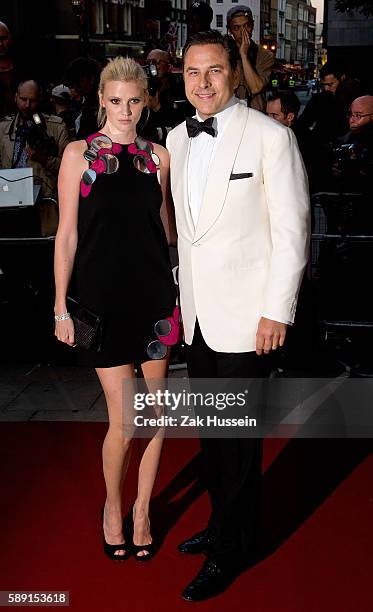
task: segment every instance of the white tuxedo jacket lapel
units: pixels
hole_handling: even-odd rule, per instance
[[[246,123],[249,115],[246,109],[239,103],[237,103],[225,127],[224,134],[217,144],[209,169],[206,187],[200,212],[194,236],[193,242],[198,241],[210,228],[219,216],[224,204],[229,185],[230,176],[244,132]]]

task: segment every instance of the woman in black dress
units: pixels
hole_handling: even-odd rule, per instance
[[[99,132],[82,141],[70,143],[65,150],[59,174],[59,196],[60,218],[55,247],[56,299],[55,303],[56,335],[59,340],[71,346],[75,346],[74,325],[67,306],[67,293],[82,306],[103,317],[101,350],[77,350],[80,363],[95,368],[104,392],[108,408],[109,426],[103,446],[103,466],[107,495],[103,513],[104,552],[113,559],[122,560],[128,557],[131,542],[125,542],[122,529],[122,485],[128,465],[131,442],[123,427],[123,379],[131,384],[135,377],[135,366],[141,367],[145,381],[165,378],[167,374],[168,350],[160,344],[156,324],[172,316],[175,305],[175,289],[168,253],[168,243],[173,244],[176,238],[172,204],[169,195],[169,158],[166,149],[136,136],[136,125],[147,102],[147,78],[141,67],[132,60],[117,57],[102,70],[99,89]],[[149,503],[161,452],[163,433],[161,429],[146,445],[139,468],[138,493],[133,509],[133,550],[138,560],[149,560],[153,553],[149,516]]]

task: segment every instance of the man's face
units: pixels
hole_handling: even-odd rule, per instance
[[[233,18],[230,22],[229,31],[233,36],[238,46],[240,46],[242,41],[242,31],[247,30],[250,40],[252,35],[254,25],[252,20],[248,17],[243,15],[239,16]]]
[[[30,118],[33,114],[37,112],[40,102],[40,92],[39,88],[35,82],[31,81],[27,81],[20,86],[15,96],[15,100],[20,116],[24,119]]]
[[[170,69],[170,62],[169,58],[168,53],[163,51],[157,50],[152,50],[147,57],[147,62],[148,64],[152,63],[156,65],[158,70],[158,78],[162,78],[166,76]]]
[[[331,75],[327,75],[321,80],[321,84],[323,85],[325,91],[327,91],[333,94],[335,94],[340,81],[334,74],[329,74]]]
[[[360,131],[369,124],[373,123],[373,96],[366,96],[367,99],[358,99],[353,102],[350,109],[349,116],[349,124],[351,131],[356,133]]]
[[[228,55],[225,49],[219,44],[208,44],[204,45],[194,45],[188,50],[184,59],[184,78],[186,95],[189,101],[197,110],[202,119],[205,119],[216,114],[223,109],[232,96],[234,91],[238,84],[239,76],[238,71],[233,72],[230,65]]]
[[[0,25],[0,57],[4,57],[8,55],[11,43],[11,38],[9,30],[3,25]]]
[[[281,109],[281,103],[280,99],[277,99],[273,101],[268,101],[266,109],[267,115],[279,122],[287,127],[291,127],[294,121],[294,113],[288,113],[286,116]]]

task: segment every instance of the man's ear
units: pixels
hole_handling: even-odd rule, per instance
[[[347,76],[346,78],[346,74],[342,74],[340,78],[340,81],[342,81],[346,80]]]
[[[295,117],[295,113],[291,112],[289,112],[286,117],[288,124],[289,127],[291,127],[291,126],[294,121]]]

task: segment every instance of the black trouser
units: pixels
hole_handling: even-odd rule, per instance
[[[206,484],[209,494],[212,510],[208,526],[208,532],[211,543],[209,553],[222,566],[229,565],[241,556],[245,557],[253,551],[253,546],[258,532],[260,511],[262,451],[263,441],[259,438],[211,438],[201,437],[200,439]],[[208,347],[203,338],[197,320],[192,345],[187,347],[187,359],[189,378],[261,378],[269,376],[271,368],[269,355],[258,356],[255,352],[239,353],[224,353],[214,351]]]

